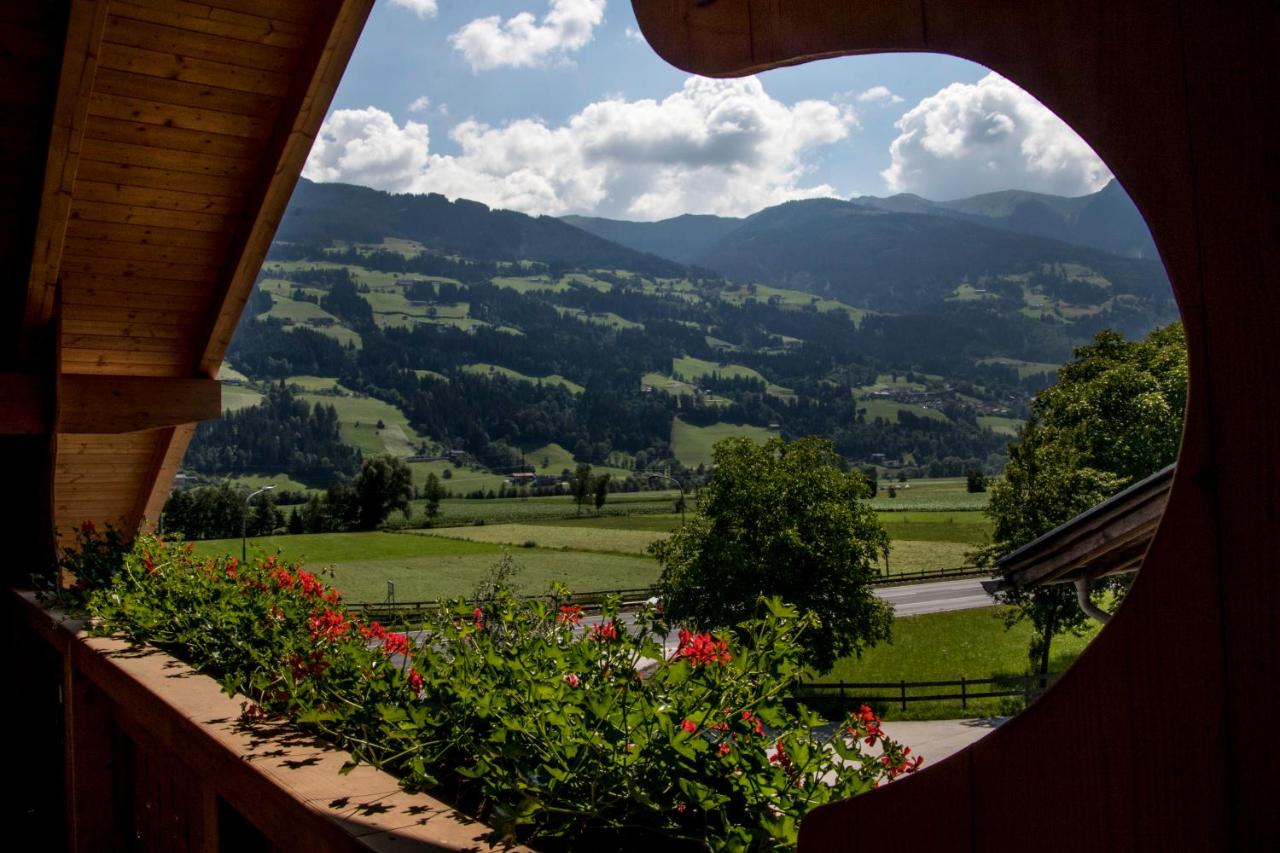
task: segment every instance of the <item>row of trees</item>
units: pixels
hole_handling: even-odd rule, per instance
[[[181,534],[188,539],[230,538],[241,535],[242,523],[248,535],[266,535],[284,530],[294,534],[377,529],[394,511],[410,516],[414,494],[411,470],[401,460],[388,456],[366,458],[353,478],[330,485],[327,490],[290,509],[286,514],[275,501],[271,492],[264,492],[247,505],[248,489],[226,483],[174,491],[169,497],[162,511],[160,526],[163,531]],[[433,474],[422,489],[429,518],[438,514],[439,501],[445,492]]]

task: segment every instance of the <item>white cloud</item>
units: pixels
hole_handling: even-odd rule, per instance
[[[645,44],[646,42],[645,38],[637,28],[627,25],[624,30],[624,37],[627,39],[640,44]]]
[[[373,107],[335,111],[324,122],[303,171],[304,176],[315,181],[339,181],[359,184],[385,190],[398,190],[414,180],[427,166],[429,143],[428,125],[409,121],[402,127],[398,126],[390,114]]]
[[[425,19],[434,17],[437,13],[438,8],[438,4],[437,0],[391,0],[392,5],[403,7],[413,12],[420,18]]]
[[[844,139],[857,124],[853,110],[827,101],[810,100],[788,105],[769,97],[758,79],[716,80],[689,77],[680,90],[660,101],[611,98],[590,104],[561,126],[534,119],[518,119],[497,127],[466,119],[450,133],[459,154],[430,154],[426,126],[409,122],[400,128],[388,114],[374,108],[336,111],[325,123],[303,174],[314,180],[355,182],[393,191],[435,192],[478,200],[492,206],[556,215],[575,211],[653,220],[686,213],[746,214],[791,199],[836,195],[829,185],[805,183],[810,170],[805,160],[817,149]]]
[[[450,36],[449,41],[464,57],[473,70],[485,70],[503,67],[532,67],[556,60],[568,62],[568,55],[581,49],[592,40],[595,27],[602,22],[607,0],[549,0],[549,8],[540,21],[530,12],[521,12],[504,21],[497,15],[472,20]]]
[[[865,90],[855,96],[856,101],[862,103],[901,103],[904,99],[893,92],[887,87],[882,85],[878,85]]]
[[[410,103],[408,107],[410,112],[421,112],[426,111],[429,107],[431,102],[428,96],[423,95],[417,98]]]
[[[1080,195],[1100,189],[1112,176],[1103,162],[1075,132],[1029,94],[993,72],[974,84],[953,84],[923,100],[895,123],[900,133],[890,146],[891,165],[881,173],[890,192],[913,192],[932,199],[945,200],[1011,188],[1066,195]]]

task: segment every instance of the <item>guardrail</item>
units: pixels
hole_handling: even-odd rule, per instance
[[[413,601],[401,602],[387,601],[379,603],[347,603],[348,609],[359,614],[366,620],[375,620],[388,625],[394,625],[423,620],[441,607],[440,601]],[[524,600],[537,600],[556,601],[562,605],[575,605],[581,607],[585,613],[599,612],[608,596],[619,596],[622,610],[635,609],[657,594],[656,588],[639,588],[596,591],[572,594],[556,598],[546,595],[520,596]],[[476,601],[477,606],[484,607],[484,601]]]
[[[891,586],[934,581],[953,580],[978,577],[992,577],[993,571],[989,568],[964,566],[952,568],[919,570],[908,572],[896,572],[879,576],[871,585],[875,587],[882,586]]]
[[[966,707],[969,700],[1018,696],[1031,697],[1043,691],[1059,677],[1062,673],[1048,673],[1043,675],[1014,676],[995,678],[934,681],[862,682],[815,682],[798,685],[793,693],[794,699],[822,698],[869,704],[899,704],[903,711],[910,702],[960,700],[962,707]],[[911,695],[908,691],[919,689],[934,689],[939,688],[959,688],[958,692]],[[980,689],[997,686],[1005,689]]]

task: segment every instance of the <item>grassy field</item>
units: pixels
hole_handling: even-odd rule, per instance
[[[441,528],[414,532],[429,536],[436,536],[473,542],[529,547],[531,543],[540,548],[586,552],[595,552],[643,555],[650,544],[669,535],[663,532],[532,523],[525,523]]]
[[[395,406],[380,400],[351,392],[344,396],[325,395],[309,392],[300,394],[298,398],[310,403],[320,403],[334,406],[338,413],[340,434],[345,442],[358,448],[365,454],[389,453],[398,456],[408,456],[423,439],[410,427],[404,414]],[[314,382],[322,381],[317,377],[306,377]],[[381,430],[376,426],[380,420],[385,425]]]
[[[935,542],[957,542],[972,546],[982,545],[988,543],[992,527],[991,521],[980,511],[945,512],[903,511],[901,512],[880,512],[880,520],[892,539]]]
[[[432,600],[470,594],[505,550],[499,545],[456,540],[442,537],[373,532],[369,533],[343,533],[253,538],[249,546],[264,553],[280,553],[290,560],[301,560],[313,570],[326,570],[326,576],[341,591],[348,602],[382,601],[386,598],[387,581],[393,581],[398,601]],[[513,583],[518,591],[531,594],[543,592],[556,580],[578,591],[640,587],[657,582],[658,564],[651,559],[624,555],[570,552],[554,550],[517,548],[508,550],[521,568]],[[197,553],[209,556],[240,553],[239,539],[197,542]]]
[[[964,542],[902,540],[892,539],[890,545],[889,574],[959,568],[970,563],[965,554],[974,548]]]
[[[550,385],[559,385],[574,394],[580,394],[585,390],[582,386],[557,374],[544,377],[529,376],[511,369],[497,365],[476,363],[462,366],[465,372],[488,377],[504,376],[510,379],[529,382],[534,384],[543,383]]]
[[[890,399],[878,398],[859,399],[856,403],[857,408],[866,410],[865,416],[868,423],[872,422],[878,418],[891,423],[898,422],[898,412],[907,412],[916,416],[938,421],[947,421],[946,416],[940,411],[915,404],[898,402]]]
[[[470,524],[480,521],[486,524],[519,523],[548,520],[578,518],[576,505],[569,495],[563,496],[519,498],[486,500],[472,499],[447,499],[440,503],[441,514],[436,521],[436,527]],[[602,518],[641,513],[670,513],[679,494],[674,491],[650,491],[612,494],[602,510]],[[420,518],[423,511],[423,501],[415,501],[415,516]],[[585,514],[595,511],[584,509]]]
[[[793,390],[768,383],[765,377],[757,371],[749,367],[730,363],[721,363],[685,356],[673,360],[673,375],[683,381],[695,383],[703,378],[718,375],[723,379],[745,378],[766,382],[769,393],[779,396],[794,396]]]
[[[985,357],[977,360],[981,364],[999,364],[1014,367],[1022,378],[1033,375],[1058,371],[1061,366],[1053,363],[1039,363],[1003,357]]]
[[[238,386],[223,384],[221,388],[222,401],[221,406],[223,411],[236,411],[258,404],[263,398],[262,394],[250,388]]]
[[[986,507],[989,501],[989,492],[968,493],[966,480],[962,478],[939,478],[935,479],[914,479],[905,484],[880,480],[878,496],[871,501],[872,506],[880,512],[925,511],[955,511],[980,510]],[[891,484],[897,490],[897,497],[889,498],[888,493]]]
[[[270,475],[248,474],[226,477],[225,480],[233,486],[243,486],[253,491],[266,485],[273,485],[277,491],[311,491],[310,487],[283,474]]]
[[[992,429],[995,433],[1012,437],[1017,435],[1018,428],[1022,426],[1024,422],[1019,419],[995,416],[979,416],[977,419],[979,425],[983,427]]]
[[[774,436],[776,432],[755,426],[718,423],[703,427],[687,424],[678,417],[673,420],[671,444],[673,455],[688,467],[695,467],[700,464],[710,465],[712,449],[716,443],[726,438],[741,436],[748,437],[760,443]]]
[[[894,621],[892,643],[870,648],[859,658],[839,661],[832,672],[813,679],[819,681],[876,682],[978,679],[1026,674],[1029,666],[1027,652],[1031,629],[1025,621],[1006,631],[1002,618],[1003,608],[993,607],[899,618]],[[959,701],[909,703],[905,712],[895,705],[883,709],[887,719],[942,719],[991,715],[1001,712],[1002,699],[970,701],[968,709],[961,709]],[[1098,631],[1094,624],[1083,637],[1055,637],[1052,648],[1051,671],[1061,671],[1071,664]],[[934,692],[953,692],[941,689]]]

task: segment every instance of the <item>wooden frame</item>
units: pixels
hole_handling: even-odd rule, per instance
[[[1280,472],[1280,354],[1273,337],[1280,320],[1280,220],[1274,152],[1280,144],[1280,116],[1274,108],[1275,45],[1280,42],[1280,9],[1266,0],[1098,3],[1081,0],[880,0],[874,3],[839,0],[632,0],[641,31],[663,58],[686,71],[725,78],[837,55],[894,51],[943,52],[982,63],[1026,89],[1080,133],[1103,158],[1143,212],[1172,281],[1189,342],[1190,387],[1182,449],[1164,518],[1127,600],[1078,662],[1032,707],[968,749],[907,780],[811,814],[801,827],[801,850],[848,849],[886,826],[909,847],[933,850],[1110,849],[1261,849],[1280,843],[1280,814],[1268,793],[1280,755],[1273,729],[1280,637],[1280,588],[1275,581]]]

